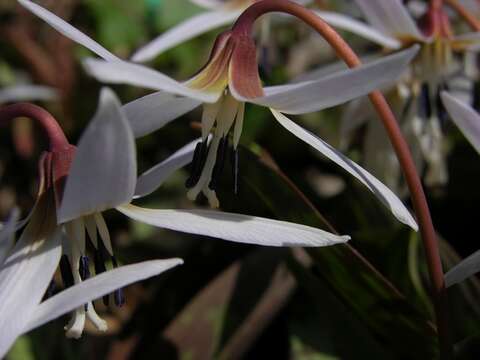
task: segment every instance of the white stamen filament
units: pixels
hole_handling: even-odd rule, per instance
[[[103,217],[101,213],[95,213],[94,216],[98,231],[107,251],[109,252],[110,256],[113,256],[113,249],[111,243],[110,235],[108,229],[108,228]]]
[[[214,133],[200,177],[197,183],[187,192],[187,196],[190,200],[194,201],[201,191],[207,198],[211,207],[215,208],[219,208],[219,202],[215,192],[208,187],[211,180],[214,167],[216,162],[218,149],[220,140],[227,135],[235,121],[234,140],[234,146],[237,147],[241,133],[241,129],[243,125],[244,105],[240,103],[227,92],[217,103],[204,106],[204,112],[202,118],[202,137],[204,142],[211,131],[213,126],[216,122]]]
[[[69,258],[71,269],[75,285],[82,282],[80,272],[80,258],[85,252],[85,223],[81,217],[65,224],[65,227],[67,234],[70,238],[69,247],[71,253],[67,255]],[[64,328],[66,332],[66,337],[79,339],[83,332],[85,324],[85,318],[88,317],[99,331],[106,331],[108,327],[106,322],[97,314],[91,302],[86,303],[87,311],[85,311],[85,306],[83,305],[77,308],[73,313],[73,315],[69,322]],[[102,233],[98,224],[98,220],[96,222],[103,240]],[[106,225],[101,214],[98,214],[103,221],[106,229]],[[89,234],[93,233],[93,229],[90,229]],[[96,228],[94,232],[96,233]]]

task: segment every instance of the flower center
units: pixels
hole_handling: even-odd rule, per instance
[[[224,95],[214,104],[205,104],[203,109],[202,122],[202,141],[198,143],[194,153],[194,157],[192,163],[191,175],[186,182],[186,186],[190,189],[187,194],[190,200],[195,200],[201,191],[206,196],[211,207],[219,207],[219,202],[215,191],[218,185],[219,180],[222,174],[229,149],[229,134],[232,133],[232,146],[230,152],[230,161],[232,168],[235,195],[238,193],[238,153],[237,149],[243,126],[244,110],[244,103],[239,102],[226,91]]]
[[[118,266],[113,253],[109,232],[103,216],[99,213],[95,214],[76,219],[69,222],[64,225],[64,229],[68,239],[63,243],[64,254],[61,259],[60,268],[63,281],[66,288],[86,280],[90,277],[90,260],[87,254],[86,232],[88,236],[93,247],[94,257],[94,265],[95,273],[99,274],[106,271],[106,264],[110,258],[113,269]],[[76,309],[69,323],[65,328],[67,337],[79,338],[82,334],[86,317],[96,326],[99,331],[106,331],[107,327],[107,323],[96,313],[93,303],[89,302],[83,306]],[[122,289],[117,289],[113,295],[113,301],[117,306],[121,306],[125,303],[125,299]],[[102,298],[106,307],[109,303],[109,294]]]

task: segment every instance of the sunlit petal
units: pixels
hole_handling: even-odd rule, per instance
[[[58,215],[58,222],[64,222],[85,215],[105,210],[130,201],[134,192],[137,173],[135,144],[133,135],[125,115],[121,109],[121,105],[114,93],[109,88],[104,88],[101,93],[97,112],[81,138],[67,179],[62,203]]]
[[[93,277],[65,290],[43,302],[36,308],[23,332],[27,332],[60,316],[88,302],[98,298],[115,290],[126,286],[132,283],[146,279],[160,274],[170,269],[183,263],[181,259],[175,258],[163,260],[152,260],[124,266],[108,271]]]
[[[264,88],[266,96],[248,100],[254,103],[270,107],[282,112],[290,114],[299,114],[311,112],[338,105],[393,83],[403,72],[418,50],[418,46],[414,46],[406,50],[375,60],[355,68],[336,72],[323,78],[291,84]]]
[[[246,215],[206,210],[170,210],[141,208],[130,204],[116,208],[128,217],[151,225],[187,233],[202,235],[242,243],[269,246],[327,246],[348,241],[350,237],[337,235],[315,228],[303,225]]]
[[[29,0],[17,0],[20,4],[49,24],[58,31],[67,37],[79,44],[84,46],[104,59],[109,61],[118,60],[120,59],[86,35],[81,32],[57,16],[45,9]]]
[[[371,191],[393,214],[398,220],[416,230],[419,228],[410,213],[402,202],[395,194],[376,178],[364,169],[341,153],[319,138],[301,127],[282,114],[272,109],[271,110],[273,114],[280,124],[293,134],[314,148],[328,158],[340,166],[357,179]]]
[[[185,85],[159,72],[139,64],[135,64],[123,61],[112,62],[90,58],[84,61],[84,67],[89,74],[100,81],[115,84],[127,84],[155,90],[162,90],[176,95],[187,96],[200,101],[211,102],[215,102],[220,97],[221,93],[206,92],[192,89]]]

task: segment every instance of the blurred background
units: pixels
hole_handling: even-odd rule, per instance
[[[398,223],[363,186],[280,127],[267,110],[247,104],[240,158],[240,195],[234,196],[231,177],[223,176],[218,196],[223,210],[301,223],[353,236],[351,244],[305,251],[248,246],[158,229],[132,221],[115,211],[105,213],[117,257],[122,264],[157,258],[182,257],[186,264],[158,277],[125,288],[127,302],[122,308],[106,307],[97,300],[96,309],[109,323],[108,333],[97,333],[89,323],[81,340],[65,340],[66,315],[20,338],[7,357],[11,360],[48,359],[288,359],[311,360],[334,359],[433,359],[437,346],[431,325],[432,311],[422,247],[417,235]],[[95,111],[101,84],[84,74],[80,60],[90,52],[76,45],[21,8],[12,0],[0,0],[0,102],[5,103],[19,100],[14,89],[36,85],[30,93],[22,91],[22,98],[43,106],[55,116],[74,145]],[[136,49],[179,22],[205,10],[186,0],[43,0],[38,2],[124,59],[129,57]],[[453,126],[449,127],[448,183],[426,188],[434,221],[442,242],[442,255],[447,269],[479,248],[477,229],[480,197],[480,161],[476,152]],[[27,215],[34,202],[37,183],[37,161],[46,144],[41,132],[28,119],[19,119],[10,126],[0,128],[0,219],[4,219],[15,204]],[[282,84],[313,68],[336,61],[334,55],[313,31],[297,21],[276,21],[272,15],[268,40],[258,41],[261,78],[268,84]],[[137,141],[140,174],[199,135],[200,108]],[[206,61],[218,29],[184,43],[157,57],[150,65],[178,80],[190,78]],[[474,278],[450,289],[454,336],[457,341],[480,332],[480,283]],[[188,168],[178,172],[159,189],[139,203],[154,208],[188,208],[206,205],[203,199],[194,204],[185,197]],[[345,117],[345,105],[295,119],[335,147],[341,147],[341,119]],[[359,127],[345,150],[353,160],[363,163],[362,148],[365,126]],[[111,86],[124,103],[149,93],[129,86]],[[319,1],[315,6],[359,15],[347,1]],[[345,32],[346,39],[360,52],[379,50],[373,45]]]

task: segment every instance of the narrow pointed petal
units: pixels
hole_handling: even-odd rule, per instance
[[[135,144],[134,137],[125,115],[121,109],[121,105],[116,96],[109,88],[103,88],[101,93],[97,112],[82,136],[79,143],[66,183],[62,203],[59,210],[58,219],[60,223],[82,216],[108,209],[130,201],[134,193],[137,170]]]
[[[148,195],[160,187],[167,178],[174,172],[186,165],[192,161],[196,145],[203,139],[199,138],[189,143],[175,152],[175,153],[166,159],[148,170],[139,177],[137,181],[134,198],[139,198]]]
[[[401,0],[355,0],[355,2],[361,9],[368,21],[376,28],[380,31],[397,38],[406,40],[411,38],[421,40],[425,40],[425,38],[416,25],[414,20],[408,12],[407,8],[403,4]]]
[[[353,18],[343,15],[339,13],[323,11],[315,11],[315,13],[330,25],[335,28],[351,32],[373,42],[390,49],[397,49],[401,48],[401,42],[397,39],[388,35],[376,28],[370,26]]]
[[[128,204],[116,209],[131,218],[151,225],[187,233],[207,236],[235,242],[268,246],[302,246],[309,247],[328,246],[348,241],[351,237],[336,235],[319,229],[298,224],[239,214],[205,210],[177,210],[147,209]]]
[[[123,61],[112,62],[90,58],[85,60],[83,64],[87,72],[98,80],[104,82],[116,84],[128,84],[154,90],[160,90],[181,96],[185,96],[205,102],[216,102],[220,96],[221,92],[216,93],[196,90],[192,89],[185,85],[159,72],[145,66],[138,64],[131,63]]]
[[[132,56],[132,61],[137,62],[145,62],[151,60],[161,53],[173,47],[208,31],[231,23],[241,14],[241,10],[210,11],[196,15],[177,25],[156,38],[152,41],[141,48]]]
[[[463,134],[469,141],[480,155],[480,116],[473,108],[457,99],[446,92],[442,92],[441,97],[446,109],[454,123],[456,124]]]
[[[480,271],[480,249],[463,260],[458,264],[448,271],[445,276],[445,283],[446,287],[449,287],[465,280]]]
[[[292,121],[282,114],[272,109],[271,110],[277,121],[290,132],[314,148],[328,158],[334,162],[360,181],[364,185],[388,208],[399,221],[409,226],[417,232],[418,226],[410,213],[398,197],[382,183],[367,171],[328,144],[313,134],[304,129]]]
[[[28,0],[18,0],[19,3],[34,14],[46,22],[58,31],[75,42],[87,48],[101,57],[106,60],[111,61],[119,60],[119,58],[110,52],[92,39],[75,28],[57,16],[40,6]]]
[[[27,101],[49,101],[57,99],[58,95],[57,91],[53,88],[45,86],[37,85],[16,85],[14,86],[7,87],[0,89],[0,103],[14,102]]]
[[[264,88],[265,96],[248,100],[254,103],[273,108],[281,112],[289,114],[300,114],[312,112],[338,105],[367,94],[375,90],[392,84],[404,71],[418,50],[418,46],[414,46],[406,50],[379,59],[358,67],[337,72],[322,78],[291,84]]]
[[[14,208],[11,212],[8,221],[4,224],[0,230],[0,266],[2,265],[5,259],[8,255],[10,250],[13,248],[15,236],[16,228],[16,224],[18,220],[19,216],[19,208]]]
[[[45,199],[38,204],[34,215],[15,246],[11,254],[0,268],[0,328],[2,329],[0,339],[0,358],[3,358],[8,350],[29,320],[36,307],[40,302],[52,278],[61,256],[61,228],[56,226],[53,197]]]
[[[133,132],[136,138],[141,137],[161,128],[165,125],[197,107],[201,104],[201,101],[187,97],[180,97],[161,91],[143,97],[126,104],[123,107],[124,110]]]
[[[128,285],[160,274],[170,269],[183,263],[181,259],[175,258],[163,260],[152,260],[124,266],[108,271],[93,277],[65,290],[37,306],[28,323],[23,329],[23,332],[27,332],[60,316],[84,304],[94,300],[117,289]]]

